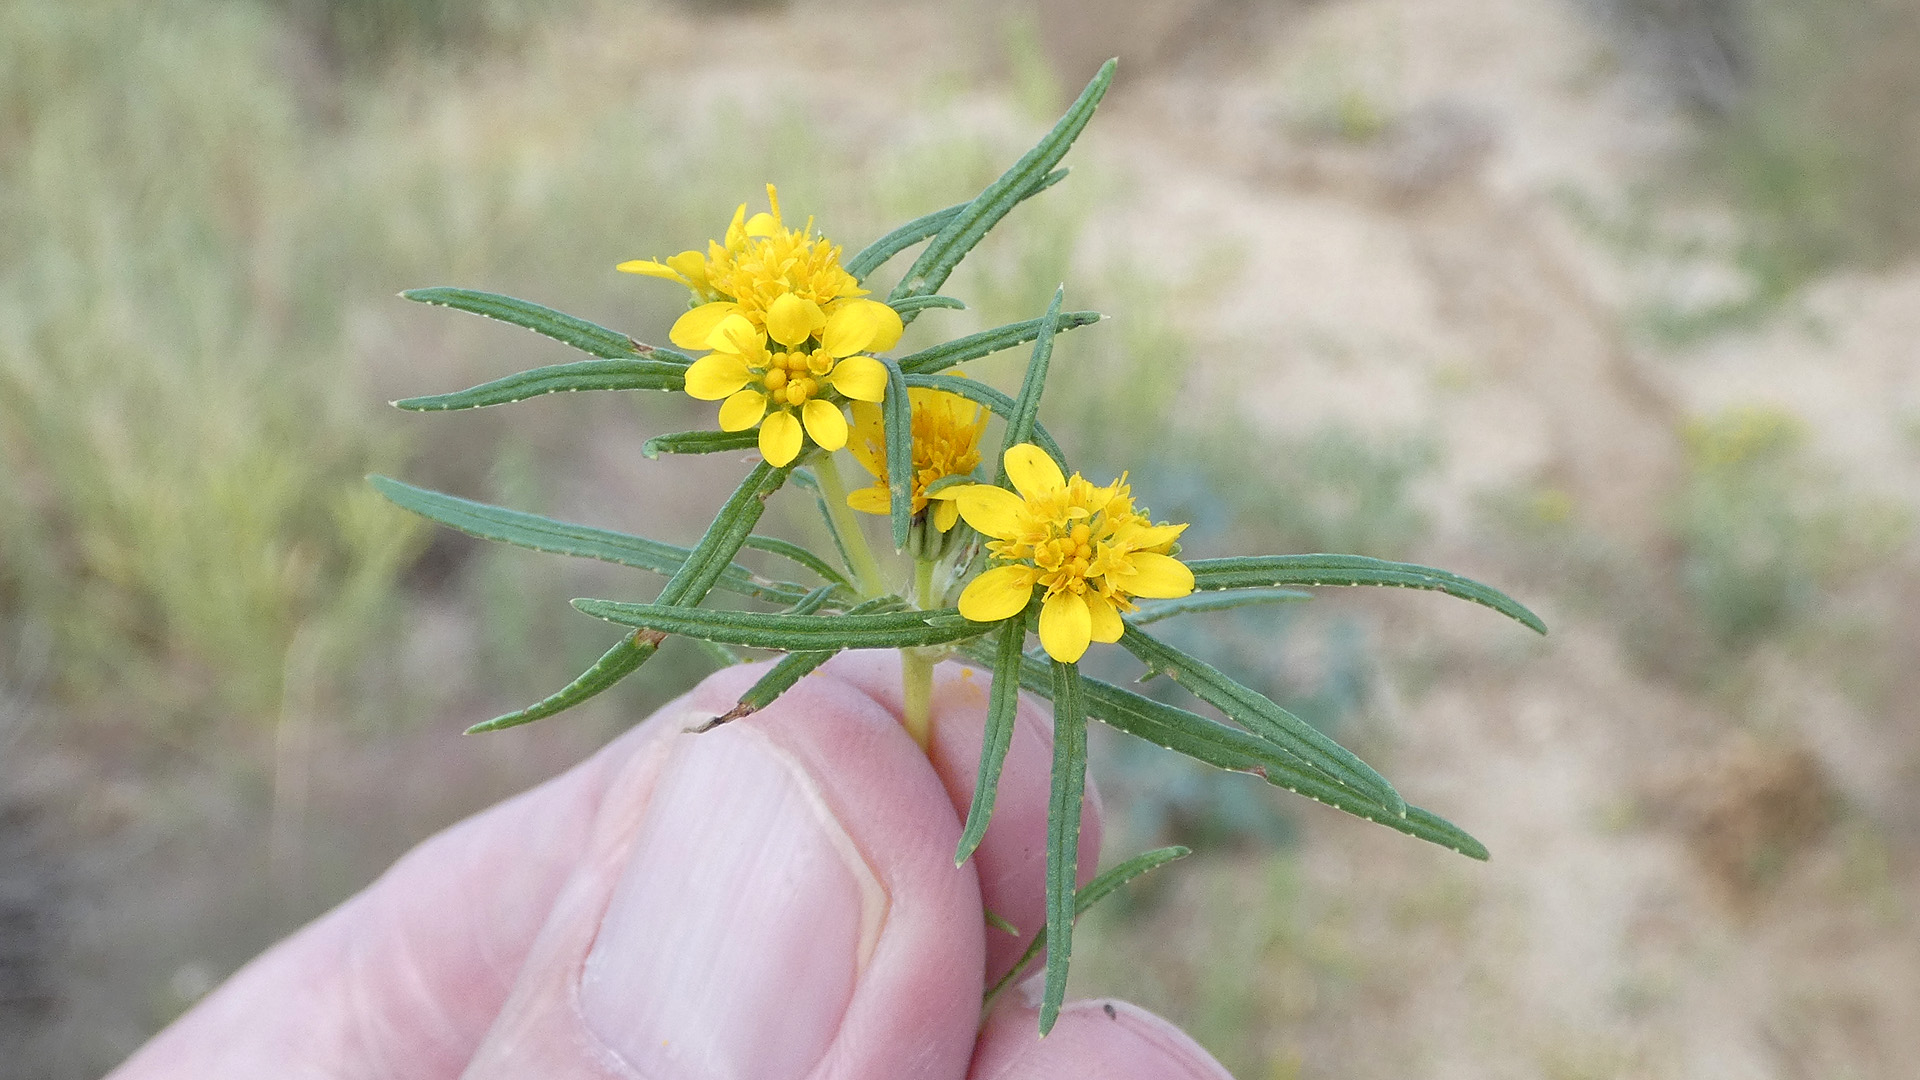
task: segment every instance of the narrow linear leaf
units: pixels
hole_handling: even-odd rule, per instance
[[[890,305],[901,315],[915,314],[929,308],[936,308],[952,310],[966,310],[966,304],[957,298],[939,294],[929,294],[901,298]]]
[[[1479,860],[1488,859],[1487,849],[1464,830],[1420,807],[1409,806],[1404,817],[1391,814],[1387,808],[1304,767],[1279,748],[1248,733],[1100,680],[1083,678],[1091,715],[1116,729],[1222,770],[1250,773],[1298,795]],[[1021,666],[1022,689],[1049,698],[1052,690],[1048,663],[1028,657]],[[979,664],[992,664],[994,657],[982,644],[963,645],[960,650]]]
[[[375,474],[367,479],[381,494],[400,507],[473,536],[539,551],[600,560],[671,576],[682,569],[693,550],[619,532],[570,523],[420,488]],[[809,592],[805,586],[764,578],[734,563],[722,569],[713,585],[728,592],[784,604],[796,603]]]
[[[1004,418],[1011,418],[1017,409],[1015,400],[997,389],[975,380],[944,374],[906,375],[906,383],[909,388],[922,387],[953,393],[971,400]],[[1047,430],[1036,421],[1032,427],[1029,438],[1065,469],[1065,457],[1059,446]],[[950,477],[945,479],[969,482],[963,478]]]
[[[1039,1014],[1039,1031],[1044,1036],[1052,1029],[1064,1000],[1071,953],[1077,877],[1077,860],[1085,777],[1087,740],[1085,699],[1078,665],[1053,661],[1052,670],[1054,713],[1054,748],[1048,816],[1046,904],[1048,942],[1045,987]]]
[[[651,359],[586,360],[525,371],[457,392],[404,399],[393,402],[396,407],[411,411],[445,411],[501,405],[551,393],[605,390],[683,390],[685,370],[677,365]]]
[[[888,299],[937,292],[952,270],[1009,211],[1030,194],[1057,165],[1091,119],[1113,78],[1118,62],[1109,59],[1049,133],[939,230]]]
[[[1026,628],[1024,613],[1003,622],[997,647],[989,706],[985,721],[980,763],[975,790],[955,859],[956,866],[962,864],[978,847],[990,822],[996,799],[998,785],[1014,727],[1020,686],[1020,668]]]
[[[995,485],[1006,485],[1005,451],[1018,444],[1030,442],[1036,422],[1039,406],[1049,368],[1064,290],[1063,286],[1057,289],[1037,332],[1033,350],[1013,412],[1008,419],[1001,454],[994,456],[997,463]]]
[[[556,714],[595,696],[630,674],[649,658],[658,647],[658,640],[638,633],[624,636],[585,672],[557,692],[526,708],[468,727],[466,734],[490,732],[518,726]]]
[[[798,602],[786,609],[782,614],[787,615],[811,615],[817,613],[837,591],[837,586],[829,584],[818,587]]]
[[[766,499],[784,483],[792,470],[760,464],[740,483],[700,542],[682,560],[660,592],[659,601],[666,605],[699,605],[714,586],[739,568],[731,560],[764,511]],[[642,629],[611,649],[589,671],[552,696],[520,714],[499,718],[499,727],[552,715],[597,695],[634,672],[656,652],[663,633]]]
[[[906,549],[911,525],[913,476],[911,408],[904,375],[896,360],[882,359],[887,375],[887,388],[881,404],[887,464],[891,534],[896,552]]]
[[[1258,736],[1286,750],[1308,768],[1320,772],[1330,780],[1352,788],[1398,815],[1405,813],[1405,803],[1393,786],[1355,755],[1284,708],[1200,660],[1175,649],[1133,625],[1125,623],[1120,643],[1150,670],[1165,675]]]
[[[642,344],[621,333],[529,301],[494,293],[450,287],[433,287],[405,291],[399,295],[411,301],[452,308],[520,326],[601,358],[624,359],[639,356],[685,366],[692,362],[692,358],[673,349]]]
[[[758,433],[756,429],[742,432],[694,431],[663,434],[648,439],[642,446],[642,454],[649,459],[656,459],[662,454],[702,454],[747,451],[757,449]]]
[[[989,626],[964,619],[955,608],[870,614],[795,615],[701,609],[658,604],[625,603],[592,599],[575,599],[572,604],[583,612],[615,623],[742,646],[797,651],[837,650],[855,648],[900,648],[938,645],[980,636]]]
[[[730,647],[716,642],[696,641],[696,645],[712,660],[717,668],[736,666],[745,662],[745,658]]]
[[[955,217],[966,209],[970,203],[960,203],[917,218],[889,232],[855,255],[844,264],[846,270],[861,282],[880,266],[907,248],[936,235]],[[1033,197],[1067,177],[1068,169],[1057,169],[1031,188],[1023,197]]]
[[[1137,855],[1099,875],[1078,891],[1075,900],[1075,917],[1083,915],[1095,905],[1134,879],[1156,868],[1191,854],[1191,850],[1183,846],[1168,846]],[[983,1010],[1008,986],[1012,984],[1047,944],[1047,930],[1043,927],[1037,932],[1027,948],[1013,966],[983,995]],[[1006,923],[1005,928],[1017,934],[1017,929]]]
[[[1038,333],[1043,320],[1036,318],[975,333],[924,349],[899,359],[902,370],[910,376],[934,373],[1032,341]],[[1098,311],[1063,312],[1058,319],[1056,333],[1098,323],[1103,317]]]
[[[1301,555],[1242,557],[1200,560],[1189,563],[1198,590],[1237,589],[1270,586],[1345,586],[1378,585],[1437,591],[1491,608],[1544,635],[1547,631],[1545,624],[1533,612],[1496,589],[1445,570],[1354,555],[1306,554]]]
[[[751,715],[770,704],[803,678],[832,658],[838,652],[831,650],[809,652],[792,652],[783,657],[740,697],[732,710],[688,731],[696,733],[704,732],[722,724]],[[882,610],[900,601],[895,597],[883,597],[867,601],[849,610],[849,614],[863,614]]]
[[[742,546],[785,558],[809,569],[825,580],[850,590],[852,586],[846,577],[824,560],[802,546],[780,539],[756,534],[747,537]]]
[[[1228,592],[1194,593],[1182,598],[1162,600],[1148,600],[1139,604],[1139,610],[1128,617],[1137,625],[1144,625],[1184,615],[1232,609],[1245,606],[1306,601],[1312,599],[1312,593],[1289,589],[1259,589]]]

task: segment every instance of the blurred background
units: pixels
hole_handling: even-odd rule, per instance
[[[1062,185],[1022,208],[947,288],[972,306],[920,319],[923,340],[1038,314],[1055,286],[1116,318],[1062,339],[1045,418],[1091,475],[1128,470],[1156,515],[1195,522],[1189,551],[1348,551],[1445,565],[1505,588],[1546,615],[1544,641],[1481,609],[1425,594],[1326,591],[1311,604],[1194,618],[1176,637],[1320,724],[1494,850],[1486,866],[1116,737],[1093,750],[1113,818],[1107,860],[1177,840],[1200,853],[1090,915],[1075,965],[1077,992],[1125,994],[1183,1023],[1240,1077],[1896,1078],[1920,1055],[1920,570],[1913,529],[1920,475],[1920,1],[1896,0],[1069,0],[964,4],[551,0],[0,0],[0,1073],[60,1079],[98,1076],[261,948],[364,884],[421,836],[572,763],[711,668],[683,644],[588,708],[507,734],[462,739],[460,728],[551,691],[599,655],[607,630],[565,606],[570,595],[650,596],[656,582],[426,530],[367,489],[365,472],[687,543],[740,463],[643,458],[647,435],[708,424],[710,406],[638,395],[565,396],[475,413],[403,416],[384,405],[571,356],[523,332],[394,298],[403,287],[457,284],[515,293],[657,340],[683,298],[610,267],[700,243],[773,179],[788,209],[854,248],[899,221],[970,195],[1029,144],[1107,55],[1122,71]],[[773,511],[788,535],[807,537],[797,503]]]

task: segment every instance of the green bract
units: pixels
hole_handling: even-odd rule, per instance
[[[942,656],[962,656],[993,670],[978,782],[955,858],[968,859],[987,831],[1022,688],[1054,703],[1054,751],[1047,845],[1047,915],[1016,972],[1044,947],[1048,955],[1040,1029],[1051,1028],[1063,1000],[1074,918],[1129,878],[1186,853],[1174,847],[1136,857],[1076,890],[1075,873],[1086,766],[1088,718],[1217,768],[1246,773],[1351,814],[1482,860],[1487,851],[1467,833],[1406,800],[1359,758],[1265,696],[1144,630],[1160,620],[1243,605],[1307,600],[1301,586],[1383,585],[1439,591],[1484,605],[1542,633],[1546,628],[1532,612],[1497,590],[1441,570],[1350,555],[1262,556],[1192,561],[1190,595],[1132,589],[1147,598],[1135,608],[1124,591],[1101,641],[1116,641],[1144,665],[1143,678],[1166,676],[1232,721],[1226,724],[1083,675],[1078,664],[1025,652],[1044,609],[1041,594],[1001,593],[1013,615],[983,623],[966,618],[963,589],[993,563],[1009,566],[1018,558],[981,515],[1050,498],[1092,499],[1095,511],[1072,510],[1047,544],[1068,559],[1078,542],[1083,575],[1123,572],[1086,568],[1088,537],[1082,526],[1125,498],[1123,487],[1088,487],[1078,474],[1035,495],[1033,477],[1069,474],[1070,457],[1037,420],[1056,335],[1099,321],[1097,312],[1063,311],[1064,289],[1042,315],[878,362],[885,370],[876,441],[885,444],[884,497],[894,550],[912,559],[911,589],[892,593],[855,517],[833,454],[811,441],[783,468],[762,463],[749,470],[697,545],[687,548],[436,493],[383,477],[370,478],[380,492],[402,507],[472,535],[536,550],[614,562],[667,578],[653,600],[577,599],[575,608],[623,628],[602,658],[566,687],[525,709],[473,726],[472,731],[497,730],[544,718],[588,699],[641,668],[669,634],[710,642],[724,660],[735,645],[785,653],[729,710],[696,731],[755,713],[840,651],[859,648],[901,649],[908,730],[925,745],[932,665]],[[405,297],[519,325],[578,349],[592,359],[528,370],[472,388],[395,402],[410,411],[488,407],[564,390],[682,391],[695,358],[523,300],[460,288],[407,291]],[[926,245],[886,299],[903,323],[929,308],[961,309],[962,301],[937,293],[955,267],[1012,207],[1065,177],[1056,167],[1093,114],[1115,71],[1110,60],[1046,137],[972,201],[927,214],[880,238],[844,263],[845,273],[861,283],[912,245]],[[1005,420],[1002,453],[981,456],[974,475],[917,475],[916,395],[954,395]],[[835,546],[826,554],[752,532],[767,503],[790,481],[813,492]],[[1031,342],[1030,360],[1017,396],[948,372],[958,364]],[[644,446],[648,456],[752,451],[753,430],[655,434]],[[1148,551],[1165,580],[1176,530],[1127,511],[1112,551]],[[744,547],[791,562],[798,581],[768,577],[734,561]],[[970,526],[949,513],[937,529],[931,507],[952,497]],[[705,606],[715,592],[774,610]],[[749,223],[727,239],[745,258],[756,234]],[[671,276],[698,261],[689,262],[643,264],[652,276]],[[710,299],[718,285],[687,279]]]

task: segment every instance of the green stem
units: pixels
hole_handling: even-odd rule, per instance
[[[930,713],[934,660],[917,649],[901,649],[904,707],[903,726],[923,751],[928,748],[930,737]]]
[[[903,726],[923,750],[928,748],[930,736],[930,715],[934,659],[917,649],[901,649],[904,707]],[[922,610],[930,607],[934,561],[929,559],[916,559],[915,565],[913,601]]]
[[[884,576],[860,526],[847,502],[847,493],[832,452],[822,452],[817,459],[816,475],[828,513],[852,563],[851,569],[864,599],[884,595]]]

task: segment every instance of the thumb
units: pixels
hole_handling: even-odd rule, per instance
[[[961,1076],[971,1053],[984,947],[977,877],[951,861],[958,828],[950,801],[932,769],[887,709],[845,682],[826,674],[808,679],[760,714],[699,736],[670,736],[659,761],[606,800],[585,853],[562,888],[494,1025],[470,1063],[468,1077],[747,1078]],[[717,678],[654,720],[678,729],[724,710],[738,689]]]

